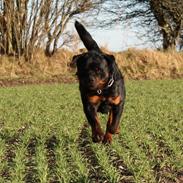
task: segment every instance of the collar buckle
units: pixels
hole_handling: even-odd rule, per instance
[[[109,81],[107,86],[108,88],[112,86],[114,82],[113,76],[112,76]]]
[[[113,74],[109,81],[106,87],[107,88],[103,88],[105,89],[109,88],[113,85],[114,81]],[[98,89],[97,92],[98,95],[101,95],[102,94],[102,90],[100,89]]]
[[[98,89],[97,92],[99,95],[103,92],[102,91],[101,89]]]

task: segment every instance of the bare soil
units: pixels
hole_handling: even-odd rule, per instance
[[[26,85],[42,84],[46,84],[63,83],[73,83],[77,82],[77,81],[76,77],[72,76],[62,76],[56,75],[58,76],[54,76],[49,78],[31,78],[33,77],[25,78],[18,78],[10,79],[12,78],[6,79],[0,79],[0,87],[10,87]]]

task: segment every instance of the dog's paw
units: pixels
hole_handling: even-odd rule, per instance
[[[120,128],[119,126],[116,130],[115,134],[120,134]]]
[[[104,137],[104,134],[101,129],[96,129],[98,130],[93,130],[92,133],[92,140],[94,143],[98,143],[103,141]]]
[[[107,132],[104,137],[103,142],[103,144],[111,144],[112,142],[112,134]]]

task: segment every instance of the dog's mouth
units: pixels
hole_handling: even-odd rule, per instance
[[[92,90],[99,90],[100,89],[101,90],[105,87],[108,80],[108,78],[103,79],[97,78],[91,78],[93,79],[89,79],[88,83],[88,87]]]

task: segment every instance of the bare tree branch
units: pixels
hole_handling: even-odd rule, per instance
[[[114,0],[116,1],[109,0],[105,0],[105,4],[103,6],[102,11],[106,18],[102,19],[97,17],[96,25],[103,27],[107,26],[111,26],[117,23],[121,23],[122,25],[130,23],[135,27],[139,29],[144,28],[145,32],[140,35],[143,37],[147,37],[149,42],[157,42],[162,41],[162,45],[164,49],[175,48],[177,36],[178,38],[181,27],[181,20],[183,20],[183,0]]]
[[[0,0],[0,54],[15,55],[19,57],[24,55],[27,60],[31,60],[34,50],[38,47],[43,47],[45,50],[45,54],[49,56],[53,55],[57,50],[60,45],[62,45],[72,39],[68,38],[69,33],[65,38],[69,40],[65,40],[61,44],[59,42],[61,38],[65,33],[65,28],[68,23],[74,16],[83,14],[88,13],[95,12],[103,1],[101,0],[42,0],[16,0],[12,1],[6,0]]]

